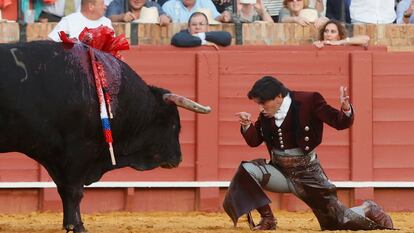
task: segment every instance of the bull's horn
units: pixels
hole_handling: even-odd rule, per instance
[[[208,106],[204,106],[200,104],[185,97],[178,95],[170,93],[166,93],[168,94],[164,94],[163,97],[164,101],[173,103],[180,107],[182,107],[186,109],[194,112],[206,114],[210,112],[211,110],[212,109]]]

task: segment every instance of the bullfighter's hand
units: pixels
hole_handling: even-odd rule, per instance
[[[252,123],[251,118],[251,114],[246,112],[239,112],[234,115],[238,118],[240,124],[243,126],[248,126]]]
[[[351,108],[349,100],[349,96],[347,92],[347,87],[341,86],[340,89],[340,95],[341,109],[344,111],[349,111]]]

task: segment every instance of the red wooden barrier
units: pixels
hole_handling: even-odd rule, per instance
[[[182,124],[181,142],[183,154],[183,161],[179,168],[168,170],[159,168],[150,171],[140,172],[128,168],[112,171],[103,177],[102,181],[229,181],[241,160],[248,160],[260,157],[268,157],[265,148],[249,148],[239,134],[239,126],[233,115],[239,111],[249,111],[257,117],[257,106],[246,98],[247,92],[255,80],[265,75],[273,75],[281,79],[289,88],[297,90],[315,90],[321,92],[332,106],[339,106],[339,85],[349,86],[356,114],[355,124],[352,129],[338,132],[326,126],[323,144],[318,149],[318,154],[329,177],[334,181],[414,181],[414,158],[410,155],[414,149],[414,144],[411,136],[414,129],[414,101],[411,93],[414,86],[414,71],[410,65],[414,58],[414,53],[386,53],[385,48],[335,47],[318,50],[311,46],[234,46],[217,51],[212,48],[178,49],[168,46],[137,46],[124,53],[125,60],[147,83],[163,87],[211,106],[214,110],[208,115],[199,115],[180,109]],[[225,189],[214,187],[210,188],[139,188],[87,189],[82,205],[83,212],[123,210],[135,211],[162,210],[186,211],[195,210],[220,210]],[[0,212],[24,212],[40,210],[61,210],[60,200],[55,189],[0,189]],[[414,203],[411,199],[414,189],[382,188],[340,189],[339,195],[346,205],[352,205],[366,198],[375,199],[389,211],[414,210]],[[0,182],[11,181],[51,181],[46,172],[36,163],[22,155],[4,154],[0,156]],[[273,200],[273,207],[291,210],[301,210],[306,208],[302,202],[289,194],[270,194]]]

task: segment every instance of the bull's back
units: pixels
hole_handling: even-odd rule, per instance
[[[8,147],[20,147],[21,142],[33,140],[32,144],[38,144],[52,143],[48,138],[54,137],[58,138],[68,133],[62,131],[69,130],[85,125],[90,124],[89,117],[98,115],[97,108],[91,108],[97,101],[92,78],[90,65],[84,45],[76,45],[71,49],[64,49],[62,44],[48,41],[41,41],[37,42],[0,45],[0,100],[0,119],[4,124],[0,125],[0,151],[12,149]]]

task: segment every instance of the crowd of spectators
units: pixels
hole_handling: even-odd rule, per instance
[[[214,24],[234,22],[250,23],[257,22],[270,22],[295,23],[304,26],[311,26],[320,31],[320,39],[314,43],[318,48],[326,45],[347,44],[366,44],[366,38],[355,38],[345,35],[334,40],[323,38],[324,33],[332,30],[337,32],[346,31],[342,29],[345,24],[405,24],[414,23],[414,0],[43,0],[41,4],[35,4],[36,10],[35,19],[41,22],[59,22],[48,37],[54,40],[58,40],[57,32],[62,30],[73,36],[77,36],[82,28],[103,25],[111,27],[111,22],[123,22],[156,23],[163,26],[173,23],[186,23],[190,26],[190,16],[197,12],[202,12],[209,24]],[[203,18],[198,15],[197,19]],[[206,40],[201,39],[202,43]]]
[[[399,24],[414,23],[414,17],[413,13],[414,5],[414,0],[103,0],[106,7],[105,16],[113,22],[131,22],[142,17],[141,10],[143,7],[150,8],[157,8],[157,19],[153,21],[165,26],[169,23],[187,23],[191,14],[200,10],[208,10],[214,19],[222,23],[236,22],[236,18],[244,23],[249,23],[259,21],[270,22],[296,23],[304,26],[312,24],[318,28],[322,27],[328,20],[332,19],[349,24],[365,23],[374,24],[388,24],[395,23]],[[81,0],[42,0],[41,9],[36,16],[36,20],[43,22],[59,22],[62,18],[74,12],[80,12]],[[236,9],[232,10],[235,5]]]

